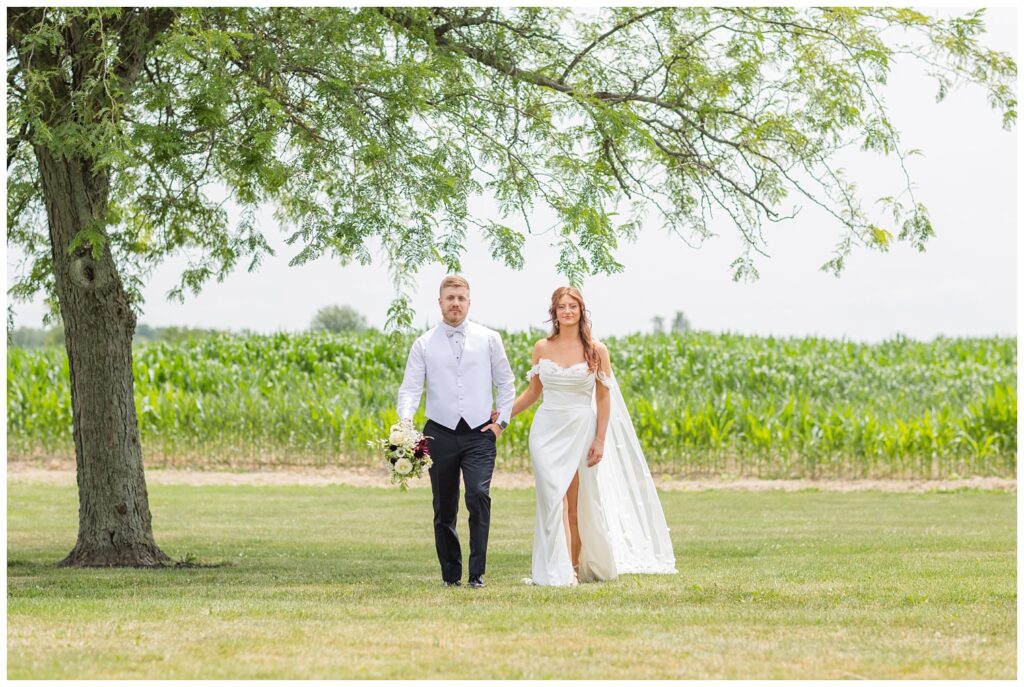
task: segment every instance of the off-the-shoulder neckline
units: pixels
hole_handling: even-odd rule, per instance
[[[550,363],[563,370],[568,370],[577,367],[581,365],[586,365],[588,361],[581,361],[567,367],[560,364],[548,358],[542,357],[538,361],[546,361]]]

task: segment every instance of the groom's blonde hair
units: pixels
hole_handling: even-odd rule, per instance
[[[465,287],[468,291],[470,288],[468,281],[460,275],[448,275],[441,282],[439,290],[439,296],[446,287]]]

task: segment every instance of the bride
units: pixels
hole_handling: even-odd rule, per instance
[[[571,586],[581,581],[610,580],[622,573],[675,573],[675,559],[661,505],[627,410],[611,370],[607,348],[593,338],[582,294],[574,287],[561,287],[554,292],[549,311],[554,332],[534,345],[532,357],[533,367],[526,375],[530,385],[514,402],[512,417],[532,406],[542,394],[544,399],[535,414],[529,436],[529,446],[536,485],[536,514],[532,561],[532,579],[523,581],[536,585]]]

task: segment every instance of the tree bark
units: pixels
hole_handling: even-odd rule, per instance
[[[161,566],[172,560],[158,548],[153,537],[134,398],[131,344],[135,328],[135,319],[107,243],[95,260],[87,243],[69,254],[66,249],[80,230],[91,227],[101,232],[109,201],[109,172],[94,172],[88,162],[78,157],[62,157],[39,145],[35,150],[47,209],[57,296],[64,325],[66,350],[69,358],[77,480],[79,497],[79,531],[75,547],[59,566]]]

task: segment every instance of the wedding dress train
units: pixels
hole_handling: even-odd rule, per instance
[[[563,522],[563,499],[575,475],[579,473],[578,523],[581,546],[578,577],[580,581],[610,580],[623,573],[675,573],[675,558],[661,505],[632,423],[614,377],[592,372],[582,362],[566,368],[544,358],[527,373],[528,380],[539,373],[543,388],[543,400],[534,417],[528,440],[536,486],[537,503],[530,584],[564,586],[574,584],[574,575]],[[602,462],[592,468],[587,466],[587,454],[597,431],[594,391],[597,382],[604,384],[611,394],[611,409]]]

